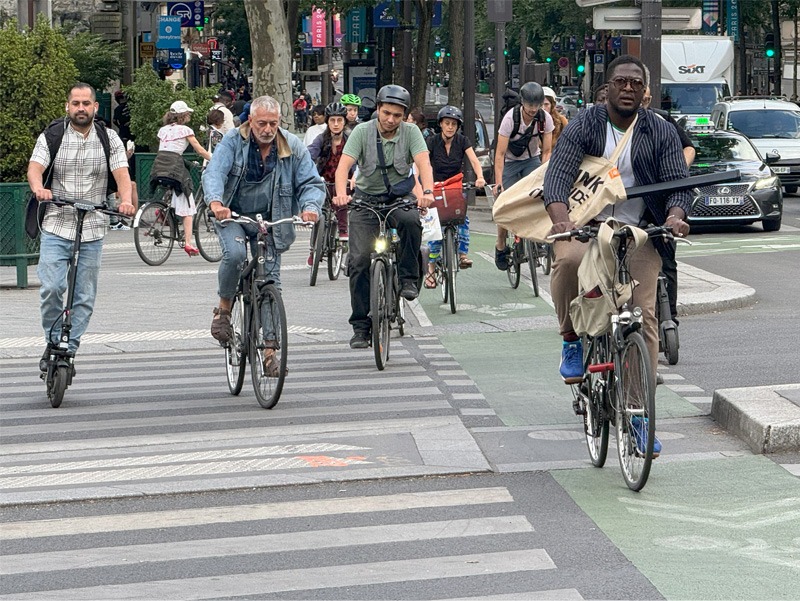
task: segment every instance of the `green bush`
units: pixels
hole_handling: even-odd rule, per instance
[[[93,86],[99,92],[106,90],[112,82],[121,78],[124,65],[124,48],[121,42],[109,42],[102,36],[86,32],[81,32],[76,34],[67,34],[67,45],[69,53],[79,72],[78,80]]]
[[[24,182],[28,163],[37,137],[53,119],[64,115],[68,90],[75,83],[78,73],[73,61],[69,55],[65,38],[50,26],[44,16],[40,15],[33,29],[22,32],[18,31],[16,21],[10,20],[0,30],[0,54],[3,58],[2,75],[0,79],[0,182]]]
[[[212,97],[219,91],[217,87],[188,89],[182,83],[175,86],[168,80],[161,80],[153,69],[147,64],[136,70],[133,84],[124,87],[130,105],[131,129],[138,146],[147,146],[154,153],[158,148],[157,132],[163,124],[162,119],[172,103],[178,100],[184,100],[194,111],[189,126],[193,128],[202,144],[206,138],[199,126],[206,124],[206,116],[213,103]]]

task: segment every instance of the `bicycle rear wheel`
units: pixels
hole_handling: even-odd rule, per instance
[[[377,369],[382,371],[385,367],[389,357],[390,331],[388,296],[390,283],[387,276],[387,268],[384,262],[376,259],[371,266],[370,293],[370,312],[372,323],[372,343]]]
[[[444,279],[443,286],[446,286],[446,297],[445,301],[449,303],[451,314],[455,314],[457,309],[456,286],[456,279],[458,271],[458,258],[456,242],[456,232],[454,227],[450,226],[445,228],[445,236],[443,242],[442,254]]]
[[[329,280],[333,281],[337,280],[341,272],[342,268],[344,253],[343,244],[340,238],[337,219],[334,216],[330,221],[328,228],[327,245],[327,267]]]
[[[219,262],[222,257],[222,248],[215,228],[211,218],[213,214],[202,199],[197,205],[197,212],[194,218],[193,228],[194,232],[194,240],[202,257],[209,262]],[[198,194],[202,194],[201,190]]]
[[[586,404],[584,419],[585,436],[591,461],[595,467],[603,467],[607,458],[609,435],[609,424],[607,412],[607,396],[610,392],[609,387],[609,382],[613,382],[613,371],[590,372],[589,376],[580,386],[584,388]],[[584,348],[589,355],[588,365],[600,366],[611,362],[608,336],[601,336],[590,342],[589,338],[584,338]]]
[[[541,259],[542,267],[544,275],[549,275],[551,271],[552,267],[552,262],[554,257],[553,244],[539,244],[539,249],[543,251]]]
[[[640,332],[632,332],[625,340],[623,347],[615,359],[616,395],[615,427],[618,456],[624,479],[631,490],[638,491],[644,487],[648,478],[652,462],[656,428],[655,409],[655,384],[647,348]]]
[[[521,275],[519,267],[520,265],[520,250],[512,235],[509,239],[511,243],[506,245],[511,249],[508,259],[508,270],[506,271],[508,279],[512,288],[517,289],[520,282]]]
[[[177,226],[172,212],[162,201],[150,201],[141,206],[134,219],[134,241],[137,252],[142,260],[148,265],[155,266],[163,264],[170,255],[177,237]]]
[[[225,346],[226,373],[229,389],[232,395],[238,395],[241,391],[244,379],[246,366],[245,331],[244,308],[244,295],[240,294],[234,298],[234,303],[231,309],[231,325],[233,333],[232,339]]]
[[[281,394],[287,371],[288,332],[285,311],[280,292],[274,284],[256,284],[253,296],[249,351],[252,381],[258,402],[264,409],[272,409],[277,403]],[[264,306],[270,307],[267,312],[271,319],[268,329],[269,338],[265,338],[262,319]]]
[[[539,297],[539,287],[537,273],[537,266],[539,261],[538,252],[539,252],[537,243],[527,239],[524,239],[524,250],[531,276],[533,291],[535,297]]]
[[[320,214],[318,221],[314,225],[312,231],[312,254],[313,256],[310,277],[310,286],[315,286],[318,274],[320,262],[324,252],[326,232],[326,223],[324,214]]]

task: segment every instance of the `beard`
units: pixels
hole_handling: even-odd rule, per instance
[[[94,112],[84,112],[86,113],[74,114],[69,114],[69,120],[73,125],[82,127],[91,124],[94,118]]]
[[[629,108],[623,108],[618,106],[614,106],[614,109],[619,116],[625,118],[629,118],[635,115],[638,111],[639,106],[628,109]]]

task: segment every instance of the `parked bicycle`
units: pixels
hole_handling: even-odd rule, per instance
[[[157,200],[148,201],[140,206],[134,218],[134,240],[137,253],[146,264],[156,266],[163,264],[170,255],[175,244],[183,249],[185,242],[182,221],[176,214],[172,204],[173,193],[179,183],[171,178],[157,178],[162,191]],[[202,257],[209,262],[219,262],[222,257],[222,249],[212,219],[213,215],[204,200],[202,186],[195,193],[196,212],[192,228],[196,245]]]
[[[240,274],[231,312],[232,338],[224,345],[227,380],[231,394],[238,395],[243,387],[246,363],[250,362],[252,383],[259,404],[266,409],[272,409],[279,401],[287,371],[288,337],[287,320],[280,289],[266,274],[265,263],[274,259],[275,250],[271,240],[273,226],[284,223],[292,223],[296,225],[309,225],[295,216],[271,222],[263,219],[260,214],[254,219],[246,216],[233,214],[232,218],[223,220],[219,223],[232,222],[257,225],[258,231],[253,255]]]
[[[313,227],[311,237],[312,260],[309,286],[315,286],[317,279],[320,262],[324,259],[327,263],[327,269],[329,280],[334,281],[338,279],[343,267],[347,244],[340,239],[338,220],[335,209],[332,205],[332,194],[331,187],[329,184],[326,188],[326,198],[321,215]]]
[[[370,275],[370,311],[372,334],[371,342],[378,370],[384,370],[389,357],[390,335],[392,329],[397,329],[400,336],[404,335],[405,314],[403,300],[399,293],[401,289],[397,268],[397,257],[399,238],[395,228],[387,227],[387,221],[393,212],[399,210],[417,210],[416,202],[402,198],[396,201],[379,205],[373,205],[354,198],[351,204],[351,211],[368,210],[375,214],[379,223],[379,233],[375,240],[374,251],[371,256]]]
[[[460,187],[450,188],[445,188],[440,181],[434,184],[434,202],[431,207],[436,208],[442,228],[442,247],[440,259],[434,263],[433,277],[441,287],[443,302],[449,305],[451,313],[455,315],[457,308],[457,277],[460,267],[458,228],[466,220],[467,208],[463,192],[469,189],[475,188],[474,182],[463,182]]]
[[[591,461],[597,467],[603,467],[607,457],[610,423],[614,425],[617,452],[624,479],[628,487],[635,491],[641,490],[647,482],[654,456],[654,446],[656,430],[655,377],[642,332],[642,309],[619,301],[617,289],[611,287],[617,309],[610,317],[609,330],[597,336],[584,336],[584,376],[581,382],[573,385],[575,413],[583,416],[585,435]],[[633,286],[628,266],[628,254],[632,244],[634,228],[626,226],[614,231],[613,236],[618,245],[615,251],[617,281],[624,287]],[[554,241],[575,238],[584,242],[597,238],[599,228],[588,226],[548,237]],[[648,238],[661,237],[668,241],[673,239],[670,227],[656,226],[644,230]]]
[[[52,341],[57,325],[61,322],[59,341],[57,345],[52,342],[48,342],[46,349],[46,368],[40,375],[46,385],[47,396],[53,408],[57,408],[61,405],[65,392],[70,385],[75,374],[74,353],[69,350],[68,346],[72,325],[72,311],[75,293],[75,288],[83,227],[85,217],[88,213],[99,212],[110,216],[125,217],[120,213],[112,210],[106,205],[97,206],[64,199],[54,199],[50,202],[57,206],[73,206],[76,213],[76,231],[67,274],[67,290],[65,307],[59,318],[54,321],[48,333],[47,340]]]

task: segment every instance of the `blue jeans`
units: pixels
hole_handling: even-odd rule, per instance
[[[247,250],[245,244],[249,239],[252,257],[257,254],[257,227],[251,224],[227,223],[222,225],[215,220],[215,225],[220,241],[222,252],[222,257],[218,272],[218,295],[223,299],[229,300],[235,298],[240,273],[247,263]],[[275,251],[274,247],[267,252],[267,259],[264,265],[266,277],[281,289],[280,270],[281,256]],[[265,303],[262,307],[262,329],[266,340],[271,340],[275,338],[272,326],[271,306]]]
[[[470,236],[469,227],[469,218],[467,215],[463,224],[457,226],[457,233],[458,253],[466,255],[469,251]],[[437,240],[428,242],[429,252],[429,261],[439,261],[441,257],[442,247],[442,240]]]
[[[542,164],[540,155],[525,160],[513,161],[504,161],[502,181],[503,189],[507,189],[520,180],[531,173]]]
[[[62,315],[64,308],[64,293],[66,293],[69,262],[72,256],[73,241],[45,232],[41,233],[40,256],[37,272],[41,284],[40,291],[42,325],[46,340],[58,344],[61,332]],[[78,261],[72,315],[72,325],[68,347],[72,354],[76,352],[80,344],[80,338],[86,330],[93,311],[102,256],[103,239],[81,243]]]

